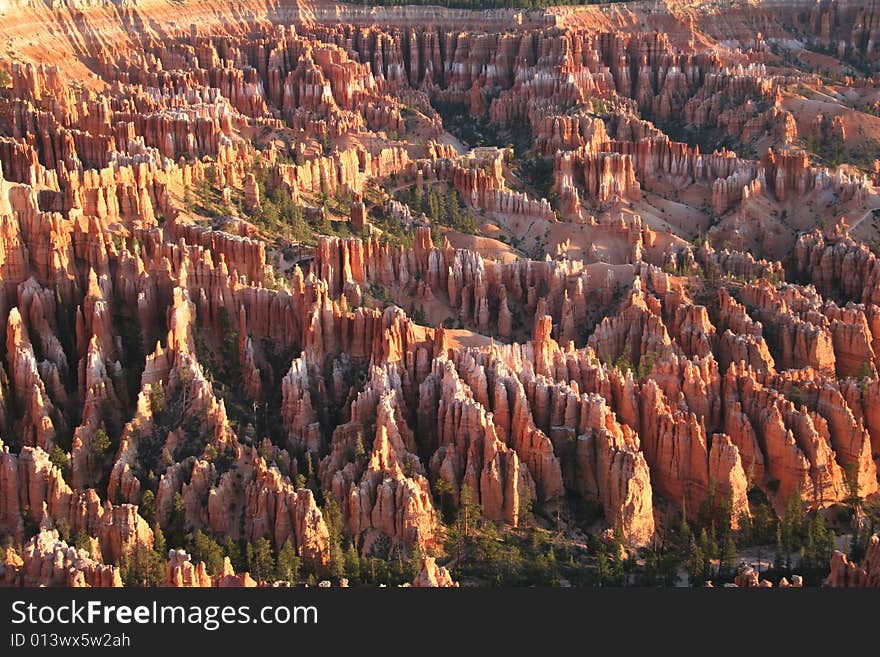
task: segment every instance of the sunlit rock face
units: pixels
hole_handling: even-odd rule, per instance
[[[357,557],[423,561],[405,580],[415,586],[457,586],[458,575],[443,553],[451,526],[472,511],[508,531],[550,526],[581,534],[614,534],[629,548],[649,547],[682,515],[695,523],[714,513],[736,530],[750,518],[757,497],[781,514],[794,499],[811,512],[877,494],[880,456],[880,266],[873,250],[880,166],[856,147],[880,133],[880,104],[835,101],[840,90],[867,98],[877,83],[857,72],[880,62],[880,6],[875,2],[749,4],[719,22],[699,7],[688,13],[566,7],[545,11],[372,7],[331,3],[186,3],[146,0],[123,14],[110,2],[68,3],[71,12],[10,2],[0,32],[21,57],[0,63],[5,83],[0,96],[0,534],[12,541],[0,566],[0,582],[12,586],[116,586],[131,582],[131,555],[159,554],[153,583],[171,586],[256,586],[283,579],[282,564],[296,563],[317,576],[337,575],[342,545]],[[833,53],[841,83],[832,86],[778,53],[795,41]],[[827,585],[877,585],[875,540],[860,564],[835,555]],[[257,572],[230,549],[214,560],[194,537],[270,551],[279,571]],[[818,116],[808,89],[830,98]],[[756,573],[739,574],[740,586],[760,585]]]

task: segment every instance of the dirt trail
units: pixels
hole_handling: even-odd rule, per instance
[[[880,210],[880,208],[871,208],[859,219],[851,226],[847,229],[849,233],[852,233],[869,215],[873,214],[876,210]]]

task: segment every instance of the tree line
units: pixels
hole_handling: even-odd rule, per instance
[[[457,190],[449,188],[444,192],[436,186],[428,186],[426,190],[416,184],[411,187],[400,191],[396,194],[397,200],[407,205],[415,217],[423,212],[432,223],[446,226],[463,233],[472,234],[477,234],[478,230],[476,223],[464,204]]]

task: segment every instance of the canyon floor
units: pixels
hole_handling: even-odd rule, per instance
[[[306,585],[519,586],[880,586],[880,375],[880,1],[637,2],[531,10],[380,6],[297,1],[101,0],[44,3],[0,2],[0,398],[0,583],[10,586],[267,586]]]

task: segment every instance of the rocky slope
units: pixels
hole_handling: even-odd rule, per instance
[[[595,535],[610,527],[633,549],[654,545],[680,511],[692,522],[714,514],[735,529],[749,520],[755,498],[764,497],[780,515],[794,498],[816,511],[878,494],[880,363],[880,280],[874,252],[844,231],[880,205],[875,181],[864,168],[824,166],[802,148],[807,137],[846,140],[842,120],[804,134],[784,100],[821,80],[807,67],[795,68],[769,46],[805,36],[843,61],[873,67],[880,56],[880,12],[873,2],[788,3],[733,9],[719,22],[708,9],[646,13],[646,7],[467,14],[427,7],[400,9],[282,2],[250,6],[250,20],[209,2],[149,0],[116,12],[112,3],[6,4],[1,36],[21,45],[16,60],[0,60],[10,82],[0,93],[0,534],[10,539],[1,580],[10,585],[117,586],[130,555],[196,531],[246,546],[266,541],[275,557],[286,547],[319,577],[335,570],[340,539],[362,556],[426,554],[414,586],[452,586],[455,578],[429,555],[442,555],[449,516],[473,504],[500,527],[521,528],[535,514],[572,522],[585,502],[601,510],[583,529]],[[173,543],[164,582],[176,586],[249,586],[264,582],[226,560],[214,573]],[[401,190],[440,189],[475,218],[473,236],[390,197]],[[452,106],[487,134],[530,135],[529,143],[460,150],[443,116]],[[869,582],[871,571],[835,557],[829,582]],[[39,26],[50,16],[63,28],[64,37]],[[90,541],[91,551],[70,545],[78,534]],[[642,15],[647,28],[626,31]],[[545,168],[531,175],[526,159]]]

